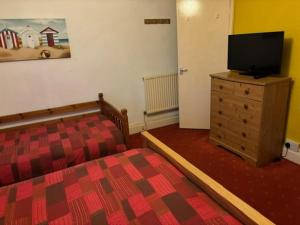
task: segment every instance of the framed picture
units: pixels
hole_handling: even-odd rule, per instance
[[[60,19],[0,19],[0,62],[16,61],[23,60],[51,59],[66,58],[70,58],[71,56],[69,41],[65,19],[58,18]]]

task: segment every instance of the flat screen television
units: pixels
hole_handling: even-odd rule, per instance
[[[253,33],[249,34],[241,34],[229,35],[228,42],[228,69],[233,70],[240,71],[242,74],[255,76],[257,78],[265,76],[271,74],[280,74],[281,70],[282,57],[284,38],[284,31],[278,32]]]

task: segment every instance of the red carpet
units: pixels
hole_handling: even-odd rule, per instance
[[[285,160],[271,164],[262,168],[256,168],[248,164],[242,159],[235,155],[221,148],[215,146],[208,141],[208,131],[198,130],[180,129],[177,124],[165,127],[151,130],[149,132],[159,139],[192,163],[239,197],[245,201],[275,223],[282,225],[293,225],[300,224],[300,166]],[[142,144],[140,134],[130,136],[131,147],[140,147]]]

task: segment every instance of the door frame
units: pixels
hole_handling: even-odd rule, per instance
[[[230,34],[233,34],[234,30],[234,18],[235,4],[235,0],[230,0],[230,13],[229,18],[230,16],[229,22],[230,20],[230,25],[229,30]]]

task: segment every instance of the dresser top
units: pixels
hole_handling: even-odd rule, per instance
[[[291,81],[291,78],[277,75],[273,76],[268,76],[263,78],[257,79],[251,76],[241,75],[237,72],[229,71],[230,72],[225,72],[213,74],[209,75],[213,78],[217,78],[221,79],[226,80],[237,82],[246,83],[264,86],[280,82],[289,81]]]

